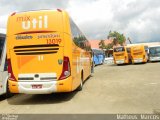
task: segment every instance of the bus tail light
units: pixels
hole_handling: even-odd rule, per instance
[[[7,60],[8,66],[8,71],[10,80],[15,81],[16,81],[16,79],[13,73],[11,64],[11,60],[9,59]]]
[[[68,78],[71,74],[70,62],[68,57],[64,56],[63,67],[61,75],[59,79],[60,80],[62,80]]]

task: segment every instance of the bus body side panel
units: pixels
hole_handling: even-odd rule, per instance
[[[71,46],[72,54],[72,72],[71,70],[73,83],[72,88],[72,90],[74,90],[79,86],[81,82],[82,76],[83,74],[83,81],[85,81],[89,76],[91,72],[91,53],[88,51],[87,50],[89,46],[88,47],[87,41],[82,33],[72,20],[71,18],[70,21],[70,27],[69,25],[70,31],[69,29],[70,33],[70,36],[71,34],[70,38],[72,41],[72,48]]]
[[[73,43],[71,30],[70,26],[69,15],[64,12],[63,11],[63,16],[64,32],[64,37],[65,41],[64,46],[64,56],[65,56],[69,57],[70,61],[71,75],[69,78],[69,80],[65,80],[68,87],[68,89],[67,87],[68,91],[72,91],[76,89],[80,83],[80,74],[77,74],[76,70],[77,66],[77,56],[80,54],[76,54],[76,52],[75,47],[76,47],[74,43]],[[62,87],[58,87],[58,89],[65,89]]]
[[[72,71],[71,72],[71,74],[67,79],[61,80],[58,81],[57,90],[59,92],[68,92],[72,91],[72,80],[73,82],[72,75],[73,75]],[[72,61],[72,48],[71,50],[72,46],[72,42],[70,38],[70,35],[66,33],[64,33],[64,41],[65,39],[64,46],[64,56],[68,57],[69,59],[70,65],[70,69],[72,70],[72,63],[71,65]]]
[[[0,44],[0,95],[5,94],[6,93],[7,85],[8,73],[6,63],[6,39],[5,41],[6,36],[4,34],[0,34],[0,41],[1,39]]]
[[[4,94],[8,91],[6,91],[8,86],[7,85],[8,75],[8,71],[3,71],[2,74],[2,78],[3,76],[2,82],[3,94]]]
[[[83,73],[84,77],[83,75],[84,79],[83,77],[84,82],[90,75],[91,73],[91,64],[90,59],[91,57],[89,52],[85,51],[84,50],[82,58],[83,64]]]
[[[72,76],[73,82],[72,89],[74,90],[80,85],[81,79],[81,74],[83,67],[82,69],[81,60],[80,62],[81,58],[80,60],[81,52],[80,48],[78,48],[73,42],[72,44]]]

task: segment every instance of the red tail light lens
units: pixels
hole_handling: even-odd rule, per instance
[[[71,75],[70,62],[68,57],[64,56],[63,67],[63,69],[60,77],[59,80],[62,80],[67,78]]]
[[[11,64],[11,60],[9,59],[7,60],[8,66],[8,71],[10,80],[15,81],[16,81],[16,79],[13,73]]]

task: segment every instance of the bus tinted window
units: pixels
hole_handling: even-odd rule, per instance
[[[121,52],[125,51],[124,47],[116,47],[118,48],[114,48],[114,52]]]
[[[90,50],[90,48],[88,42],[86,38],[82,33],[77,26],[73,21],[74,20],[70,19],[70,23],[72,36],[74,38],[72,38],[75,44],[79,47],[83,49]]]
[[[1,60],[3,50],[5,38],[4,37],[0,37],[0,58]]]
[[[155,54],[160,53],[160,47],[153,47],[149,49],[150,53],[151,54]]]
[[[155,54],[155,48],[150,48],[150,54]]]

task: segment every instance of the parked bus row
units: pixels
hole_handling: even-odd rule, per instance
[[[130,64],[143,63],[147,63],[149,61],[151,62],[156,61],[160,61],[160,46],[155,46],[149,47],[145,45],[135,45],[133,46],[126,46],[114,47],[113,52],[114,59],[114,63],[118,65],[123,64]]]

